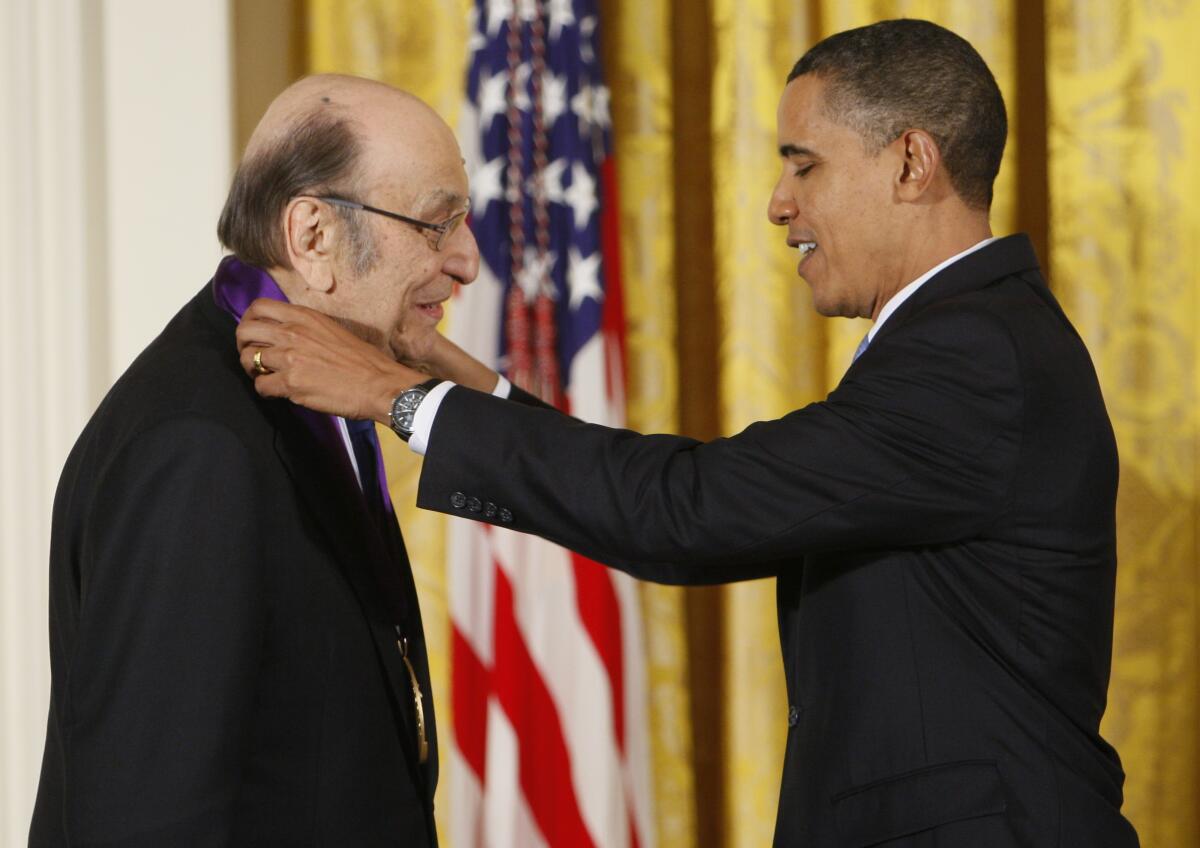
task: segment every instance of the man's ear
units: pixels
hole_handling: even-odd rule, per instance
[[[937,144],[930,134],[922,130],[906,130],[893,144],[898,146],[901,157],[901,166],[896,185],[898,199],[912,203],[925,194],[934,180],[941,163],[941,155]]]
[[[310,290],[327,293],[333,289],[334,281],[332,249],[337,228],[337,218],[330,206],[310,197],[298,197],[292,199],[286,207],[283,220],[287,254],[293,268],[305,281]]]

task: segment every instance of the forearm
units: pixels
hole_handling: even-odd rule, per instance
[[[492,393],[497,384],[499,376],[495,371],[444,337],[439,336],[425,361],[418,363],[410,363],[416,368],[434,377],[486,393]]]

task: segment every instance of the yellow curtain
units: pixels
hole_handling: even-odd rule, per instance
[[[1181,2],[1110,3],[1085,0],[1055,0],[1047,5],[1047,55],[1049,107],[1050,261],[1053,282],[1095,359],[1118,440],[1122,468],[1118,512],[1119,567],[1113,673],[1104,732],[1122,754],[1127,773],[1126,810],[1147,846],[1200,845],[1200,671],[1197,664],[1200,623],[1197,582],[1200,553],[1200,249],[1200,58],[1200,4]]]
[[[601,24],[602,54],[612,97],[614,155],[617,164],[623,291],[626,312],[628,380],[627,419],[629,426],[644,432],[675,432],[679,426],[678,403],[679,366],[676,354],[675,265],[675,208],[672,190],[673,92],[671,84],[671,15],[668,0],[615,0],[604,7]],[[656,836],[658,848],[686,848],[695,842],[695,802],[684,589],[644,584],[640,586],[646,644]]]
[[[776,175],[774,110],[788,70],[803,51],[823,35],[893,16],[925,17],[971,39],[991,66],[1008,104],[1011,132],[991,217],[995,234],[1029,230],[1059,293],[1094,354],[1123,454],[1119,523],[1120,563],[1112,686],[1105,733],[1121,752],[1128,774],[1126,811],[1148,845],[1200,845],[1200,688],[1197,562],[1200,558],[1200,208],[1200,89],[1195,44],[1200,38],[1200,6],[1178,0],[680,0],[600,0],[618,167],[629,359],[629,424],[639,429],[713,437],[819,398],[840,378],[867,324],[819,319],[780,232],[766,222],[766,201]],[[712,591],[644,587],[658,846],[764,846],[772,836],[787,712],[774,616],[774,583],[762,581]],[[416,92],[454,123],[461,97],[470,0],[307,0],[308,67],[376,77]],[[449,729],[442,519],[412,509],[419,465],[404,451],[388,450],[389,476],[418,577],[443,728]]]
[[[787,247],[784,234],[766,220],[767,199],[779,172],[774,112],[787,71],[813,38],[807,20],[790,0],[717,0],[713,9],[712,159],[715,217],[714,224],[716,307],[721,318],[719,365],[720,427],[726,433],[736,432],[756,420],[776,418],[819,397],[824,384],[824,356],[816,340],[823,338],[802,283],[796,278],[794,252]],[[724,742],[725,844],[749,848],[771,844],[787,728],[788,707],[778,643],[774,579],[733,585],[723,590],[725,691]]]

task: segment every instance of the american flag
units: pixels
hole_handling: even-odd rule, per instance
[[[449,748],[451,848],[609,847],[653,846],[645,670],[639,600],[632,579],[542,540],[470,522],[452,521],[448,548],[451,649],[452,741]],[[624,420],[623,332],[608,89],[602,84],[595,0],[478,0],[472,14],[467,96],[459,133],[472,182],[472,224],[483,257],[478,280],[460,292],[451,311],[449,333],[464,348],[503,371],[516,383],[580,418],[620,427]]]

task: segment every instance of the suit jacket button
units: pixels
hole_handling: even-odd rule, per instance
[[[491,519],[496,516],[498,509],[496,505],[489,501],[484,504],[483,511],[483,516],[486,518]]]
[[[506,508],[499,509],[499,518],[501,522],[507,524],[513,522],[513,516],[510,510]]]
[[[468,510],[474,513],[480,512],[482,508],[482,502],[476,497],[472,496],[467,499],[466,505]]]
[[[788,728],[795,727],[798,722],[799,712],[796,706],[790,704],[788,714]]]
[[[467,499],[464,493],[460,492],[454,492],[450,497],[450,504],[456,509],[461,509],[466,505]]]

